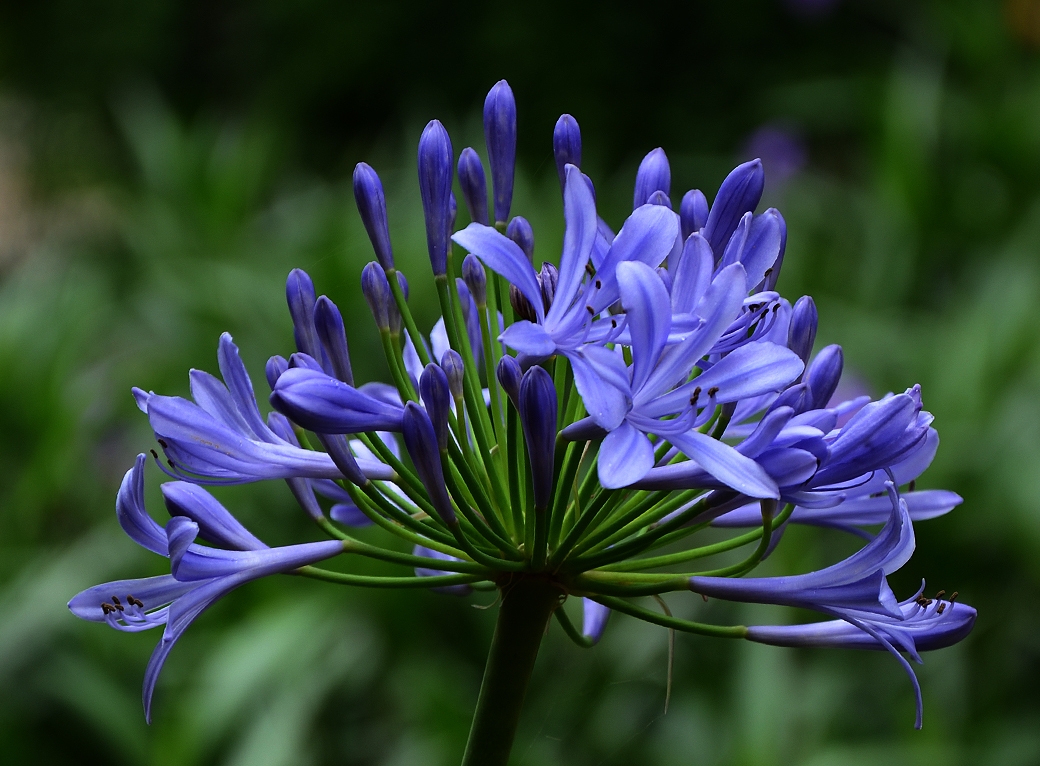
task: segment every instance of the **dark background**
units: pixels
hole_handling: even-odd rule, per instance
[[[505,76],[519,106],[519,173],[513,211],[533,221],[540,258],[555,258],[563,232],[550,133],[559,113],[571,112],[583,126],[584,168],[596,181],[601,212],[616,227],[629,209],[634,171],[644,153],[662,145],[671,159],[674,199],[693,186],[712,193],[734,163],[761,154],[767,170],[766,203],[782,209],[791,233],[780,288],[790,300],[811,292],[821,309],[820,344],[842,342],[849,376],[877,396],[919,382],[943,442],[920,486],[956,489],[966,502],[948,517],[918,525],[918,553],[892,580],[900,596],[910,595],[923,577],[980,609],[974,634],[959,646],[928,656],[919,672],[925,691],[925,729],[914,733],[911,687],[895,662],[884,654],[785,650],[678,636],[670,709],[664,716],[668,633],[618,616],[597,648],[579,651],[554,627],[543,647],[513,759],[514,764],[1032,764],[1040,762],[1040,507],[1040,260],[1040,2],[788,0],[627,4],[348,3],[310,0],[293,3],[45,2],[0,4],[0,759],[6,763],[193,764],[451,764],[459,760],[493,622],[488,593],[463,601],[422,593],[359,592],[285,577],[253,584],[225,599],[194,625],[173,653],[158,687],[154,725],[144,725],[138,689],[156,634],[124,635],[72,618],[63,605],[75,592],[102,580],[161,572],[162,564],[121,536],[111,511],[119,479],[152,438],[128,391],[131,385],[186,396],[189,367],[214,370],[218,333],[232,331],[262,393],[263,360],[291,347],[282,283],[290,267],[303,266],[345,311],[357,373],[363,381],[386,374],[356,279],[370,254],[350,192],[350,171],[362,158],[378,168],[388,189],[392,237],[423,327],[436,319],[415,180],[415,142],[427,119],[444,120],[456,147],[481,146],[480,107],[488,87]],[[283,484],[217,492],[255,532],[273,545],[316,537]],[[805,572],[850,550],[845,538],[798,529],[764,569]],[[793,618],[782,611],[707,607],[709,619],[763,622]],[[159,516],[158,472],[149,467],[149,502]],[[698,607],[680,596],[669,603],[680,614]]]

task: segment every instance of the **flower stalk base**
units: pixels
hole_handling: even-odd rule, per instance
[[[462,766],[507,766],[528,684],[548,621],[561,595],[559,587],[544,579],[520,578],[504,586],[501,604]]]

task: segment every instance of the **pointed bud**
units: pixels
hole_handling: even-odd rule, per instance
[[[566,180],[565,166],[569,163],[581,168],[581,138],[579,124],[570,114],[564,114],[558,120],[554,129],[553,142],[554,158],[560,181],[561,189],[565,186]]]
[[[682,198],[680,210],[682,237],[684,241],[693,233],[703,228],[706,223],[709,211],[705,195],[698,188],[687,192]]]
[[[756,159],[740,165],[732,171],[723,182],[710,209],[704,228],[704,235],[715,254],[721,253],[744,214],[755,210],[761,198],[764,187],[764,174],[761,161]]]
[[[669,162],[663,149],[658,147],[647,154],[641,162],[637,172],[633,202],[633,210],[647,203],[652,194],[656,191],[662,191],[667,197],[670,193],[670,185],[671,179]]]
[[[604,633],[611,610],[603,605],[588,598],[582,598],[583,612],[582,635],[593,643],[597,643]]]
[[[550,262],[546,261],[543,264],[538,277],[538,281],[541,289],[544,311],[548,314],[554,299],[559,277],[558,268]]]
[[[368,481],[359,467],[353,454],[350,449],[347,437],[341,434],[324,434],[318,433],[318,438],[335,465],[347,480],[356,485],[361,486],[365,485]]]
[[[537,314],[533,306],[523,294],[516,285],[510,284],[509,289],[509,296],[510,304],[518,318],[524,320],[534,323],[537,322]]]
[[[437,436],[433,425],[426,411],[415,402],[408,402],[405,406],[402,418],[402,433],[406,448],[411,458],[419,478],[429,495],[430,500],[441,519],[451,527],[458,523],[444,480],[440,451],[437,447]]]
[[[497,367],[496,376],[502,389],[507,395],[515,407],[519,408],[519,395],[521,382],[523,375],[519,365],[514,357],[506,355],[501,358]]]
[[[451,231],[451,190],[453,171],[453,154],[450,140],[447,132],[439,121],[433,120],[426,126],[419,141],[418,154],[418,169],[420,192],[425,219],[428,249],[434,274],[438,276],[446,273],[447,247]]]
[[[486,178],[482,164],[478,155],[474,149],[467,147],[461,152],[457,167],[458,176],[463,196],[472,221],[485,225],[489,224],[488,213],[488,203]]]
[[[509,223],[506,230],[506,236],[518,245],[528,258],[528,260],[533,262],[534,254],[534,239],[533,230],[529,222],[524,218],[520,216],[515,216]]]
[[[466,283],[460,278],[456,278],[456,287],[466,331],[473,357],[478,369],[483,365],[482,323],[481,317],[474,299]]]
[[[802,296],[796,303],[793,308],[789,327],[788,342],[788,347],[806,363],[811,355],[817,329],[818,317],[817,309],[813,300],[810,296]]]
[[[813,400],[811,391],[807,383],[801,383],[790,387],[782,392],[770,406],[769,413],[775,412],[780,409],[787,407],[794,411],[795,414],[800,414],[808,410],[813,408]]]
[[[270,388],[273,390],[279,377],[288,369],[288,361],[283,357],[279,355],[274,355],[268,361],[265,368],[265,375]]]
[[[452,397],[458,405],[462,401],[464,393],[464,364],[461,356],[454,349],[448,349],[443,354],[440,361],[440,365],[446,375],[450,392]]]
[[[320,296],[315,305],[314,322],[318,336],[332,367],[334,376],[349,385],[353,385],[353,379],[348,347],[343,320],[338,308],[327,296]]]
[[[812,406],[816,408],[823,408],[827,407],[839,383],[843,368],[843,351],[839,345],[834,344],[826,347],[819,352],[806,371],[804,378],[811,391]]]
[[[487,286],[486,273],[478,258],[472,254],[468,254],[464,259],[462,265],[462,277],[478,307],[486,306],[487,296]]]
[[[438,448],[443,451],[447,449],[448,425],[448,415],[450,411],[451,397],[447,375],[439,365],[429,364],[424,369],[419,380],[419,392],[425,407],[436,432]]]
[[[653,192],[647,200],[646,204],[663,206],[672,209],[671,200],[665,192],[659,190],[654,192]]]
[[[387,212],[384,191],[377,173],[367,163],[361,162],[356,166],[353,176],[353,188],[356,202],[361,218],[378,260],[384,269],[393,269],[394,262],[388,227]]]
[[[557,399],[555,386],[549,372],[538,366],[534,366],[525,373],[521,382],[519,396],[519,411],[529,455],[533,486],[534,503],[536,511],[546,511],[552,496],[554,464],[554,451],[557,434]]]
[[[301,368],[302,369],[310,369],[315,371],[324,373],[322,366],[310,355],[302,352],[298,352],[290,355],[287,366],[291,369]]]
[[[766,273],[764,281],[763,289],[767,291],[771,291],[775,289],[782,265],[786,249],[787,239],[787,229],[786,222],[781,214],[771,207],[767,212],[773,212],[778,220],[780,231],[780,244],[779,253],[773,265]]]
[[[293,269],[288,276],[286,286],[286,297],[293,324],[295,341],[297,350],[308,354],[316,359],[320,359],[321,352],[313,320],[313,314],[316,298],[313,282],[307,273],[300,269]]]
[[[516,153],[517,125],[517,116],[515,100],[510,87],[505,80],[501,80],[492,87],[485,100],[483,116],[485,136],[493,185],[495,222],[508,222],[513,191]]]
[[[377,327],[380,331],[389,330],[389,305],[392,300],[389,284],[384,271],[377,262],[369,262],[362,271],[361,284],[363,294],[371,309]]]

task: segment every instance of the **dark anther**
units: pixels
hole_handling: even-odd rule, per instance
[[[718,386],[714,386],[710,388],[709,389],[707,393],[709,397],[712,397],[716,395],[719,391],[719,387]]]
[[[701,391],[701,387],[697,386],[694,390],[691,397],[690,402],[691,406],[695,406],[699,398]]]
[[[121,602],[119,598],[117,596],[113,595],[111,598],[113,603],[117,608],[121,607]]]
[[[774,314],[778,312],[780,305],[779,303],[778,303],[774,305],[772,310]]]
[[[102,602],[101,607],[105,615],[109,614],[116,611],[115,607],[110,604],[106,602]]]
[[[593,308],[587,304],[586,309],[590,314],[590,315],[594,317],[595,316],[595,312]]]
[[[945,594],[945,590],[941,590],[936,593],[935,598],[936,600],[940,600]]]
[[[168,445],[166,441],[161,438],[157,438],[157,441],[162,448],[164,449],[168,448]]]
[[[176,466],[172,460],[168,459],[167,462],[171,469],[172,469],[176,470]]]
[[[586,272],[592,277],[595,273],[595,268],[591,262],[587,262],[585,266]]]
[[[611,319],[611,325],[612,329],[616,329],[618,325],[616,320],[615,319]]]
[[[157,452],[153,449],[149,450],[151,454],[155,460],[158,460],[158,456]]]
[[[932,599],[928,598],[922,594],[915,600],[918,605],[922,607],[927,607],[932,603]]]
[[[773,270],[772,266],[765,271],[763,276],[766,277],[770,276],[773,271]]]
[[[143,609],[144,605],[142,601],[136,598],[129,594],[128,594],[126,598],[128,603],[133,606],[135,606]]]
[[[708,598],[705,594],[701,594],[702,600],[706,603],[708,602]]]
[[[938,615],[942,615],[945,610],[946,606],[946,603],[942,602],[940,602],[937,608],[937,613]]]
[[[908,492],[914,492],[915,490],[916,484],[916,480],[911,480],[908,485]]]
[[[761,308],[761,304],[752,304],[748,306],[748,311],[753,313],[757,311]]]
[[[595,282],[595,286],[597,290],[602,288],[602,284],[601,280],[597,279]]]
[[[951,604],[956,600],[958,596],[958,592],[954,591],[948,600]]]

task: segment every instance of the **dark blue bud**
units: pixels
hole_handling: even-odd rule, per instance
[[[451,235],[454,230],[457,217],[457,201],[453,192],[449,193],[448,241],[446,246],[449,252],[451,247]]]
[[[721,253],[745,213],[754,211],[760,201],[764,187],[764,173],[761,161],[756,159],[740,165],[731,172],[722,183],[711,207],[704,226],[704,235],[715,254]]]
[[[782,215],[776,209],[771,208],[765,212],[773,212],[778,220],[780,231],[780,244],[779,253],[772,267],[766,272],[764,282],[763,289],[767,291],[774,290],[779,276],[785,253],[788,233],[786,223]]]
[[[380,331],[389,330],[389,305],[392,299],[390,291],[389,283],[383,270],[377,262],[371,262],[362,270],[361,285],[363,294],[370,307],[377,326]]]
[[[515,100],[510,87],[505,80],[500,80],[489,92],[485,100],[483,116],[485,136],[493,186],[495,222],[508,222],[513,191],[516,151],[517,127],[517,117]]]
[[[321,359],[321,351],[313,320],[313,315],[316,298],[313,282],[307,273],[300,269],[293,269],[288,276],[286,286],[286,297],[293,324],[295,341],[297,350],[308,354],[317,359]]]
[[[506,230],[506,236],[518,245],[525,254],[529,260],[533,262],[534,254],[534,239],[533,230],[529,222],[524,218],[520,216],[515,216],[509,223]]]
[[[460,278],[456,278],[456,287],[467,335],[474,360],[479,369],[483,363],[482,323],[480,315],[475,301],[465,281]]]
[[[807,363],[811,355],[817,329],[818,317],[817,309],[813,300],[810,296],[803,296],[798,300],[793,308],[789,327],[788,342],[788,347],[801,358],[803,362]]]
[[[334,376],[349,385],[353,385],[353,378],[346,335],[342,316],[337,306],[327,296],[322,296],[317,299],[314,312],[314,322],[318,336],[332,367]]]
[[[464,364],[462,358],[459,353],[452,349],[448,349],[443,354],[440,361],[440,365],[446,374],[450,392],[453,399],[457,402],[461,402],[464,394]]]
[[[359,486],[365,485],[368,481],[359,467],[353,454],[350,449],[347,437],[341,434],[319,434],[318,438],[335,465],[348,481]]]
[[[709,210],[705,195],[698,189],[688,191],[683,197],[680,206],[681,229],[683,240],[687,240],[690,234],[703,228],[706,223]]]
[[[408,281],[403,273],[398,270],[397,273],[398,281],[405,299],[407,301],[410,296],[410,287]]]
[[[478,307],[486,306],[487,294],[487,282],[484,267],[476,256],[469,254],[464,259],[462,265],[462,277]]]
[[[501,358],[496,370],[496,376],[502,389],[507,395],[515,407],[519,408],[519,396],[521,381],[523,376],[519,365],[514,357],[506,355]]]
[[[378,260],[384,269],[393,269],[394,262],[388,227],[387,212],[384,191],[377,173],[367,163],[361,162],[356,166],[353,176],[353,188],[356,202],[361,218]]]
[[[669,162],[663,149],[658,147],[647,154],[641,162],[637,172],[633,202],[633,210],[647,203],[652,194],[656,191],[662,191],[666,196],[670,194],[670,185],[671,179]]]
[[[581,162],[581,138],[579,124],[570,114],[564,114],[558,120],[554,129],[553,142],[554,158],[560,181],[561,188],[565,187],[566,179],[565,164],[572,164],[580,168]]]
[[[834,344],[826,347],[819,352],[806,371],[804,378],[811,391],[812,399],[812,406],[816,408],[826,408],[839,383],[843,368],[843,351],[839,345]]]
[[[671,200],[665,192],[659,190],[652,193],[648,199],[646,204],[663,206],[672,209]]]
[[[270,358],[267,363],[265,369],[266,378],[270,388],[273,390],[278,379],[288,368],[288,361],[283,357],[279,355],[275,355]]]
[[[448,427],[448,418],[451,402],[451,395],[447,375],[439,365],[429,364],[424,369],[419,380],[419,392],[424,405],[436,432],[438,446],[442,451],[447,449]]]
[[[288,362],[288,368],[293,369],[297,368],[308,369],[325,373],[322,367],[311,355],[301,352],[297,352],[290,356]]]
[[[420,192],[425,219],[428,249],[434,274],[438,276],[446,273],[448,246],[452,226],[451,203],[451,189],[453,173],[453,151],[447,131],[439,121],[433,120],[425,128],[420,139],[418,149],[418,171]]]
[[[532,480],[535,511],[545,511],[552,497],[554,465],[554,451],[557,434],[557,398],[555,386],[549,372],[538,366],[534,366],[525,373],[521,382],[519,394],[519,413],[528,450]]]
[[[548,313],[554,299],[559,277],[558,268],[550,262],[546,261],[543,264],[538,276],[538,281],[541,289],[544,311]]]
[[[467,147],[461,152],[457,167],[458,176],[463,196],[472,221],[488,226],[488,203],[486,177],[480,158],[474,149]]]
[[[672,273],[665,267],[661,266],[656,269],[657,274],[661,279],[670,294],[672,290],[673,280]]]
[[[783,407],[788,407],[792,409],[795,414],[800,414],[810,409],[813,409],[813,400],[811,391],[807,383],[801,383],[790,387],[781,393],[768,409],[770,413],[774,412]]]
[[[444,482],[440,451],[437,446],[437,436],[433,425],[427,412],[415,402],[408,402],[405,406],[402,418],[402,433],[406,448],[412,460],[419,478],[428,493],[435,510],[444,522],[450,526],[457,525],[456,516]]]

